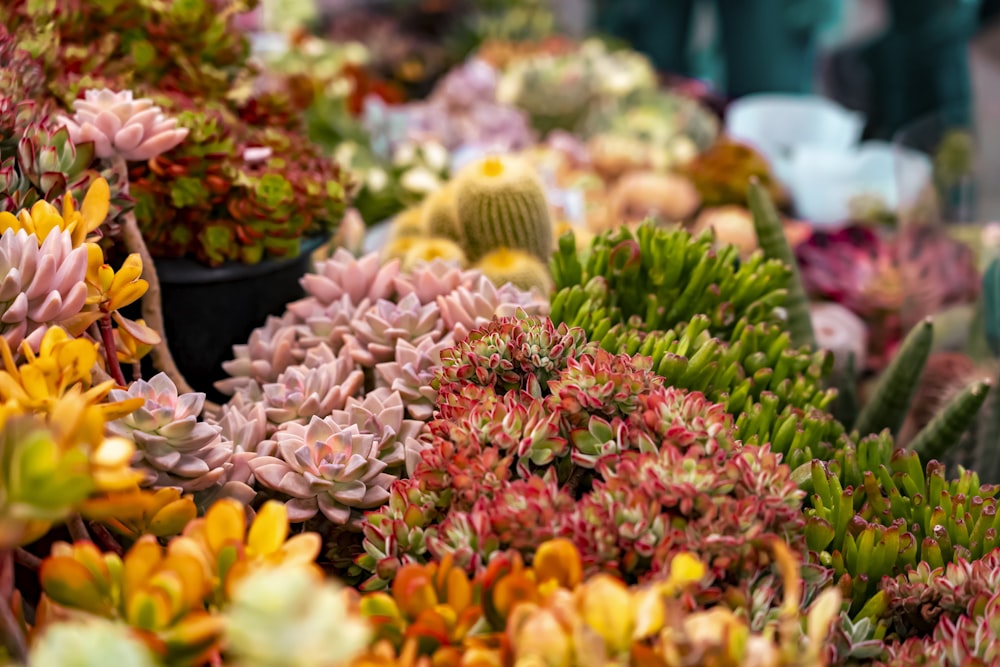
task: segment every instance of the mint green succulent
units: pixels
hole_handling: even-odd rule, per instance
[[[123,624],[95,617],[84,621],[64,621],[55,623],[43,633],[30,652],[29,663],[31,667],[107,667],[111,665],[118,667],[162,667],[160,663],[145,644],[130,632],[129,627]]]

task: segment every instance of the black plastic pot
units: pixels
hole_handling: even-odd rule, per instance
[[[299,280],[308,270],[312,253],[329,237],[318,237],[302,241],[302,251],[296,258],[268,260],[252,265],[229,263],[219,267],[211,268],[187,259],[156,259],[155,263],[161,287],[165,331],[171,352],[180,371],[193,388],[206,393],[210,401],[223,402],[228,398],[214,390],[213,383],[225,377],[221,364],[233,357],[232,346],[246,342],[253,330],[264,323],[268,315],[282,315],[286,304],[304,296]],[[152,371],[146,363],[143,372],[146,378]]]

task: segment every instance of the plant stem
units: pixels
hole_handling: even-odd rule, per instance
[[[80,515],[75,513],[71,515],[67,521],[67,527],[74,541],[81,541],[94,542]]]
[[[117,355],[117,348],[114,339],[110,313],[106,313],[100,320],[100,325],[101,333],[110,375],[120,386],[127,386]]]
[[[105,549],[113,552],[120,556],[124,556],[124,549],[105,526],[97,522],[91,521],[89,525],[90,530],[93,534],[97,542]]]
[[[21,548],[17,548],[14,553],[15,562],[36,572],[40,569],[42,562],[40,558]]]
[[[160,342],[154,346],[151,353],[155,367],[167,374],[177,387],[179,393],[191,393],[195,391],[187,382],[176,365],[169,348],[164,326],[161,297],[161,290],[157,272],[151,255],[140,230],[133,211],[123,214],[122,239],[128,253],[139,253],[143,267],[143,278],[148,282],[148,290],[142,298],[142,314],[146,324],[160,335]],[[123,193],[128,194],[128,170],[124,158],[116,157],[113,164],[114,170],[118,175]]]
[[[0,634],[3,638],[3,642],[10,656],[22,664],[26,663],[28,654],[27,640],[23,628],[11,609],[7,594],[0,601]],[[4,553],[2,557],[5,571],[12,571],[14,554],[9,551]]]

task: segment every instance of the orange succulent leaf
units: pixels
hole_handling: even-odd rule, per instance
[[[576,547],[571,541],[564,539],[556,539],[547,541],[539,546],[534,557],[532,568],[539,583],[555,580],[561,588],[572,589],[582,581],[583,575],[582,559]]]
[[[52,601],[62,606],[77,609],[101,616],[110,617],[113,613],[114,607],[111,601],[104,593],[104,587],[84,564],[70,556],[52,556],[43,561],[39,575],[43,592]]]

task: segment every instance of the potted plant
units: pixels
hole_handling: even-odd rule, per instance
[[[177,361],[177,370],[193,386],[210,390],[232,345],[243,340],[256,325],[301,294],[297,281],[308,265],[310,252],[326,241],[345,210],[345,177],[336,164],[305,138],[302,98],[260,88],[245,35],[231,27],[234,18],[255,4],[228,0],[157,4],[110,1],[82,6],[58,0],[53,11],[41,11],[29,2],[8,3],[0,14],[20,47],[40,61],[45,80],[43,94],[64,110],[61,120],[77,143],[94,142],[99,165],[110,169],[133,208],[118,221],[125,230],[132,216],[153,261],[147,265],[152,288],[144,309],[145,318],[156,320],[162,300],[163,330]],[[185,139],[156,151],[130,150],[134,129],[112,120],[136,113],[161,118]]]

